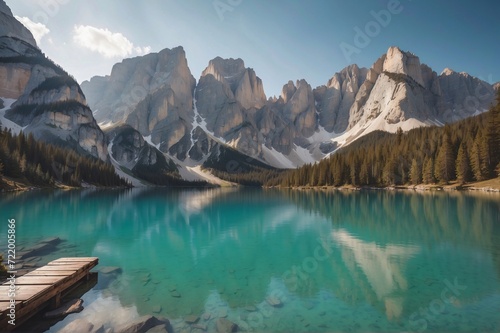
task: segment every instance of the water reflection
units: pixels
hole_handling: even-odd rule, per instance
[[[387,317],[390,320],[399,318],[403,311],[403,306],[404,298],[399,295],[405,293],[408,288],[408,282],[404,272],[404,268],[412,257],[415,257],[420,251],[419,246],[410,246],[388,245],[384,247],[378,245],[374,242],[366,242],[358,239],[345,230],[340,229],[332,232],[332,237],[339,245],[346,265],[352,274],[355,268],[360,268],[372,289],[376,293],[377,299],[385,304]]]

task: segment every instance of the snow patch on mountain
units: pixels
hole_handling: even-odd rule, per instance
[[[2,128],[6,128],[11,130],[13,134],[18,135],[22,131],[23,131],[28,127],[26,126],[23,127],[10,120],[6,118],[5,117],[5,112],[11,109],[11,106],[18,100],[14,99],[2,98],[4,106],[0,111],[0,125]]]
[[[124,179],[130,183],[133,187],[146,187],[151,185],[147,183],[134,177],[130,174],[124,171],[123,170],[124,166],[121,166],[114,158],[112,152],[113,145],[113,141],[111,141],[108,146],[108,153],[110,157],[111,162],[115,169],[115,173],[120,177]]]

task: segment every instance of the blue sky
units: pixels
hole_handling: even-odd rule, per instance
[[[472,1],[408,0],[306,0],[151,0],[142,2],[122,0],[5,0],[13,12],[37,32],[40,47],[45,53],[77,78],[80,82],[93,76],[109,74],[113,65],[123,59],[182,45],[186,51],[189,65],[193,75],[197,79],[210,60],[217,56],[243,59],[247,67],[252,67],[263,81],[267,96],[280,94],[282,86],[289,80],[305,79],[314,87],[326,83],[333,74],[352,63],[369,68],[393,44],[416,54],[439,74],[445,67],[467,72],[491,83],[500,81],[500,19],[500,2],[481,0]]]

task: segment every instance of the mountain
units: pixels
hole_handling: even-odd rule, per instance
[[[262,174],[263,184],[269,186],[295,187],[300,186],[341,186],[348,185],[381,187],[399,185],[405,186],[410,184],[415,186],[423,184],[448,185],[453,181],[458,188],[472,181],[479,182],[500,177],[500,92],[497,96],[498,104],[485,113],[456,122],[446,127],[420,127],[407,132],[390,133],[382,131],[374,131],[358,139],[329,157],[322,160],[318,163],[283,172],[271,174]]]
[[[5,2],[4,0],[0,0],[0,36],[4,36],[12,38],[18,40],[20,40],[36,48],[36,42],[31,32],[18,21],[14,17],[12,12]]]
[[[291,168],[318,161],[343,146],[374,131],[396,132],[398,128],[407,131],[415,127],[447,124],[484,112],[494,101],[494,88],[487,83],[467,74],[446,69],[439,75],[412,53],[392,47],[368,69],[353,64],[336,73],[325,85],[313,89],[305,80],[290,81],[284,85],[280,97],[266,98],[263,83],[252,68],[246,68],[242,59],[223,59],[218,57],[210,61],[197,83],[192,76],[183,49],[179,47],[171,50],[166,49],[158,53],[126,60],[114,66],[110,76],[94,78],[81,84],[89,103],[104,129],[126,123],[141,133],[143,137],[182,166],[201,166],[217,147],[233,148],[251,159],[279,168]]]
[[[95,120],[78,83],[65,71],[50,60],[39,50],[31,33],[19,22],[13,17],[12,13],[3,0],[0,4],[0,121],[2,126],[11,128],[16,133],[21,131],[33,134],[35,138],[58,145],[71,148],[82,153],[104,160],[108,159],[106,144],[103,133]]]

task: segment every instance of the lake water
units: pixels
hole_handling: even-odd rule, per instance
[[[58,251],[42,257],[42,262],[65,256],[98,256],[99,267],[118,266],[122,273],[99,274],[99,283],[83,296],[85,309],[52,327],[50,332],[56,332],[71,321],[82,317],[98,326],[117,327],[145,314],[169,318],[176,332],[201,332],[183,321],[189,315],[200,316],[198,324],[214,333],[217,318],[224,317],[238,324],[241,331],[270,332],[391,332],[410,331],[443,332],[500,332],[500,196],[453,193],[363,192],[338,192],[217,189],[195,190],[132,189],[126,190],[39,191],[0,195],[0,213],[5,222],[0,225],[0,244],[5,245],[7,218],[16,218],[18,246],[28,246],[44,238],[57,236],[64,240]]]

